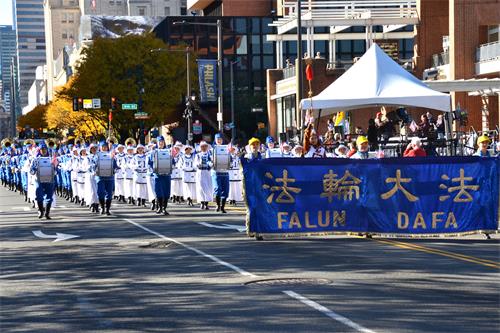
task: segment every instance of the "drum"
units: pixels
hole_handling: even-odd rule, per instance
[[[37,178],[39,183],[52,183],[54,180],[54,175],[55,171],[53,166],[51,162],[51,158],[49,157],[40,157],[38,161]]]
[[[153,168],[155,173],[159,175],[170,175],[172,172],[172,159],[171,154],[169,149],[158,149],[155,154],[153,164]]]
[[[96,175],[100,177],[111,177],[114,175],[113,160],[110,153],[108,152],[100,152],[99,154],[98,152],[97,164]]]
[[[282,157],[282,154],[280,148],[271,148],[273,149],[269,149],[269,158],[278,158]]]
[[[214,148],[213,152],[214,162],[214,169],[217,171],[225,171],[230,169],[230,154],[229,154],[227,145],[216,145]]]

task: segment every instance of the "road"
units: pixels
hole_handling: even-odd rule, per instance
[[[500,332],[500,236],[495,234],[490,241],[483,236],[418,240],[372,238],[368,239],[344,236],[255,241],[236,229],[244,225],[243,207],[233,209],[226,215],[173,205],[169,217],[159,216],[146,209],[120,204],[113,205],[111,217],[91,215],[88,210],[59,199],[51,221],[37,220],[35,211],[18,195],[1,188],[0,193],[0,332],[380,332]],[[79,237],[55,242],[53,238],[39,238],[34,233],[54,237],[58,233],[74,235]]]

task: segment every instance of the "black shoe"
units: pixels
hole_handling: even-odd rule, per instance
[[[103,200],[99,200],[100,208],[101,208],[100,211],[100,215],[104,215],[106,213],[105,206],[105,201]]]
[[[159,199],[155,199],[153,200],[152,201],[151,206],[151,210],[154,211],[157,209],[156,202],[157,204],[157,201],[161,200]]]
[[[41,219],[44,217],[44,212],[45,214],[44,209],[43,202],[38,202],[38,207],[39,213],[38,218]]]
[[[221,200],[220,196],[216,196],[216,201],[217,207],[216,211],[218,212],[221,211]]]
[[[48,203],[45,210],[45,217],[47,220],[51,220],[51,217],[49,216],[51,207],[51,203]]]
[[[163,203],[162,207],[163,215],[167,216],[170,215],[167,210],[168,202],[168,200],[164,200]]]
[[[106,203],[106,215],[109,216],[111,215],[110,210],[112,200],[107,200]]]
[[[205,210],[209,210],[208,203],[209,202],[205,202]]]
[[[226,198],[222,198],[221,201],[221,212],[224,213],[228,213],[225,210]]]

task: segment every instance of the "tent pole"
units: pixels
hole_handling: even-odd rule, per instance
[[[322,111],[322,110],[323,109],[319,109],[318,117],[316,123],[316,130],[318,133],[319,129],[319,125]],[[318,135],[319,137],[319,132]]]

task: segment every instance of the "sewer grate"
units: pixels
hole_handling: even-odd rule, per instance
[[[146,244],[142,244],[138,246],[141,248],[152,248],[156,249],[161,248],[166,248],[170,247],[173,243],[168,241],[154,241]]]
[[[268,286],[291,285],[324,285],[331,284],[331,281],[327,279],[313,278],[278,278],[274,279],[266,279],[250,281],[243,284],[245,285],[252,286]]]

